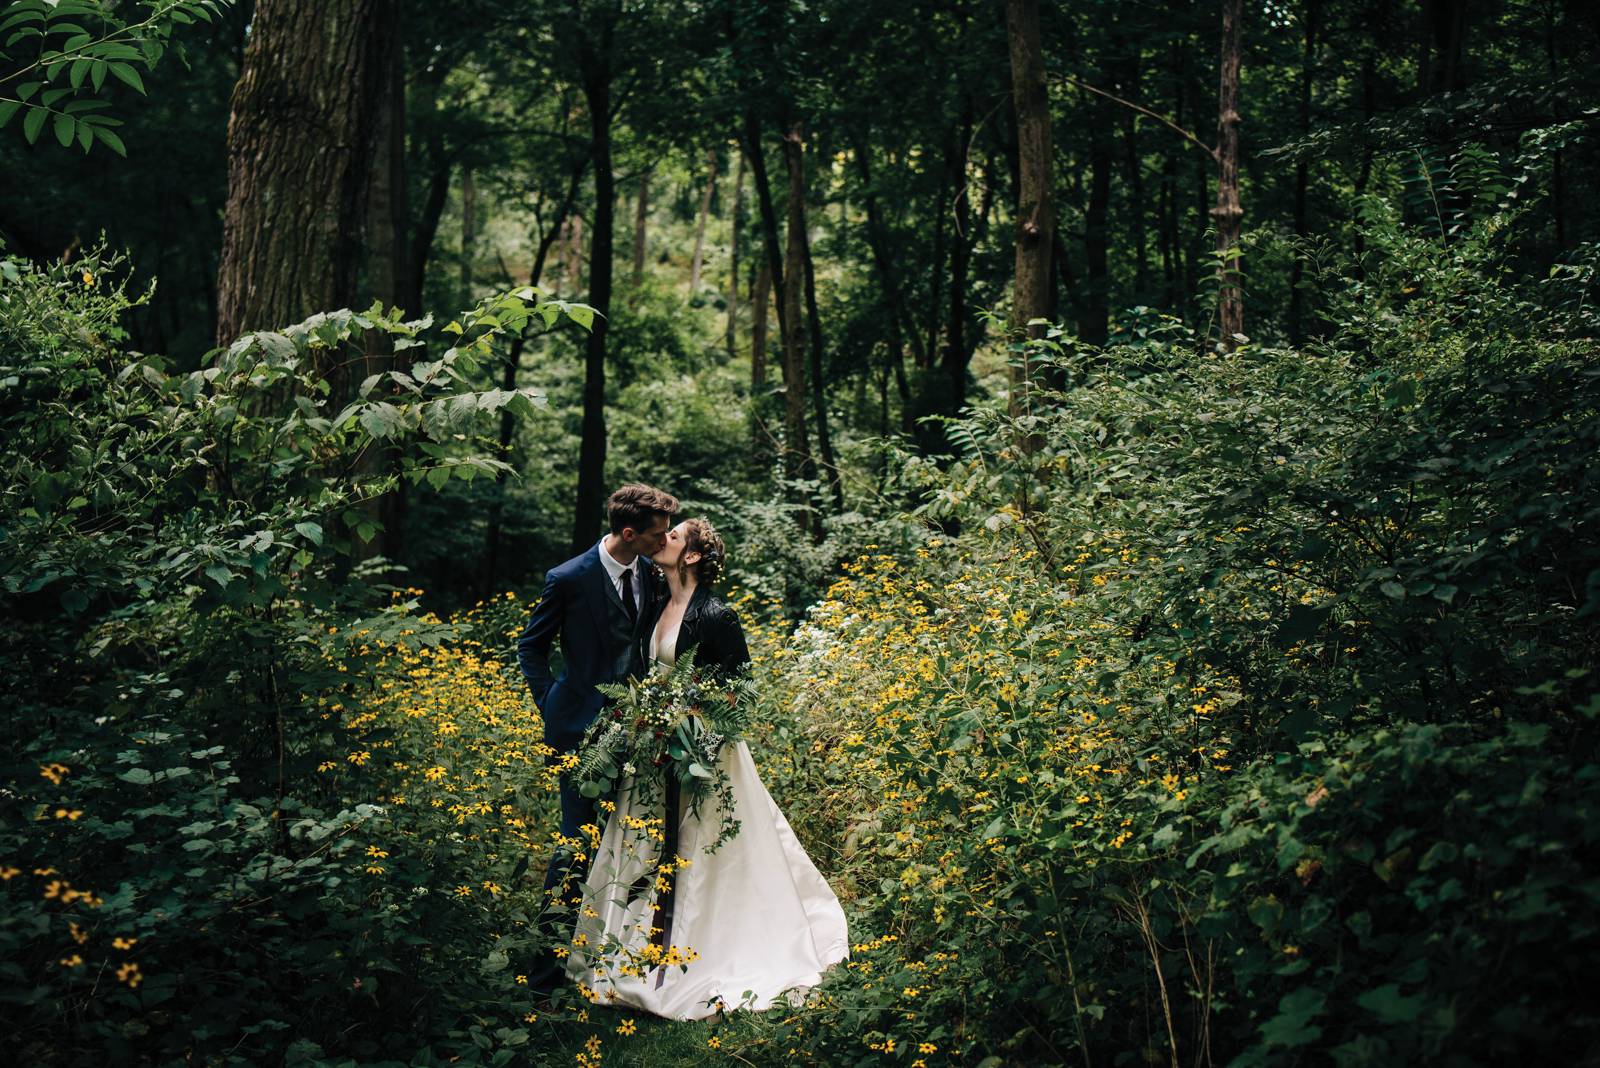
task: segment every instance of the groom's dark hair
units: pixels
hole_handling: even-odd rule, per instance
[[[625,528],[631,527],[637,531],[646,531],[657,516],[673,517],[679,509],[679,501],[670,494],[650,486],[641,484],[629,484],[618,489],[609,498],[607,505],[611,533],[620,535]]]

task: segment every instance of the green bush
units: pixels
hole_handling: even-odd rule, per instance
[[[836,882],[858,933],[858,953],[806,1011],[765,1021],[744,1055],[793,1053],[817,1063],[934,1064],[934,1051],[984,1065],[1165,1062],[1386,1064],[1593,1060],[1600,1051],[1577,971],[1596,947],[1595,812],[1600,493],[1593,461],[1600,428],[1595,344],[1562,278],[1527,285],[1506,268],[1508,220],[1496,215],[1442,241],[1414,234],[1372,204],[1367,270],[1327,301],[1335,332],[1305,352],[1249,346],[1221,355],[1169,335],[1091,351],[1058,334],[1034,346],[1065,384],[1018,417],[981,413],[946,430],[960,457],[946,470],[908,458],[902,478],[927,496],[920,516],[942,528],[915,551],[863,559],[791,639],[763,646],[773,727],[763,760],[800,835]]]
[[[456,323],[403,322],[381,309],[324,313],[294,327],[244,336],[194,372],[173,372],[161,358],[122,352],[118,318],[130,304],[116,260],[92,255],[69,270],[0,259],[0,460],[11,475],[0,489],[0,604],[8,659],[0,699],[8,743],[0,769],[0,960],[0,1016],[22,1060],[53,1065],[88,1061],[250,1063],[344,1058],[507,1063],[529,1035],[509,1026],[527,1010],[506,956],[491,958],[518,905],[454,893],[466,871],[475,883],[520,878],[530,858],[505,855],[502,870],[486,863],[479,843],[440,828],[453,814],[408,810],[395,799],[371,724],[392,660],[481,637],[473,620],[453,627],[419,615],[366,556],[378,522],[373,500],[402,478],[420,489],[504,472],[505,464],[469,451],[505,409],[526,416],[539,402],[534,391],[471,390],[467,385],[499,336],[566,311],[528,292],[490,299]],[[331,368],[382,359],[365,345],[379,334],[412,357],[406,372],[349,383]],[[521,686],[501,663],[493,669],[528,723]],[[504,610],[485,617],[504,641]],[[527,804],[549,805],[536,778]]]

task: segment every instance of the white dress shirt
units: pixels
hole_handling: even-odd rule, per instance
[[[606,548],[605,537],[599,541],[599,554],[601,562],[619,598],[623,598],[622,577],[625,572],[632,572],[631,582],[633,594],[633,604],[636,611],[642,607],[641,571],[637,565],[641,558],[637,557],[633,565],[625,565],[616,560]]]

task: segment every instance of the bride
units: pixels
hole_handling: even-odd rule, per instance
[[[719,760],[732,788],[739,832],[708,853],[718,838],[720,818],[714,799],[706,799],[699,814],[679,801],[676,777],[668,774],[664,800],[646,807],[625,779],[586,880],[567,970],[583,994],[599,1002],[635,1008],[668,1018],[695,1019],[738,1008],[760,1011],[819,982],[823,970],[848,956],[847,924],[840,905],[760,781],[745,741],[723,748]],[[658,671],[695,648],[696,664],[728,674],[747,670],[750,657],[737,615],[709,590],[725,564],[724,543],[705,519],[688,519],[670,530],[654,562],[664,575],[669,594],[650,637],[649,657]]]

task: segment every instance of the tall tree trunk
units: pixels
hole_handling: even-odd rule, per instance
[[[649,187],[651,172],[647,169],[640,177],[635,211],[632,253],[632,270],[631,287],[636,290],[642,285],[645,263],[649,202]]]
[[[906,302],[889,247],[887,228],[873,182],[870,160],[870,143],[864,137],[855,144],[853,154],[863,185],[863,204],[867,219],[866,237],[895,335],[909,335],[918,366],[926,365],[928,361],[922,350],[922,339],[906,308]],[[897,352],[894,359],[901,360],[901,355]]]
[[[409,255],[406,247],[409,213],[405,145],[406,121],[406,86],[403,48],[397,42],[387,66],[377,142],[378,156],[374,172],[369,205],[368,273],[375,298],[389,305],[400,305],[409,291],[408,279]]]
[[[1109,301],[1109,208],[1112,162],[1111,125],[1116,119],[1104,99],[1096,101],[1090,136],[1090,182],[1085,217],[1085,287],[1079,329],[1080,336],[1092,345],[1104,346],[1108,339]]]
[[[386,70],[375,166],[369,202],[368,274],[374,298],[388,307],[401,304],[410,288],[406,276],[409,258],[406,242],[408,217],[405,145],[405,69],[403,47],[397,42],[390,55]],[[379,499],[369,499],[363,507],[369,518],[382,527],[381,550],[389,559],[397,559],[403,550],[407,486],[403,478]],[[372,330],[365,339],[362,378],[386,371],[406,362],[406,352],[395,353],[390,335]],[[386,465],[398,466],[398,449],[370,450],[362,457],[361,474],[375,477]],[[363,546],[364,556],[376,555],[381,545],[376,538]]]
[[[753,288],[752,304],[751,359],[751,380],[752,392],[756,393],[765,388],[767,375],[768,335],[770,314],[769,299],[772,286],[771,269],[763,262],[760,266]]]
[[[820,457],[834,502],[836,514],[844,512],[844,500],[840,470],[831,443],[827,406],[826,383],[823,362],[823,344],[820,316],[816,297],[814,268],[805,221],[802,217],[801,236],[806,239],[803,247],[805,278],[805,297],[809,338],[811,391]]]
[[[614,242],[615,189],[611,136],[611,76],[608,57],[598,56],[588,41],[579,42],[579,62],[586,105],[591,125],[591,156],[595,185],[595,207],[589,259],[589,304],[598,312],[586,341],[580,456],[571,545],[573,556],[587,549],[601,529],[607,444],[605,414],[605,366],[607,331],[611,307]]]
[[[582,288],[584,276],[583,271],[584,254],[583,249],[584,224],[582,214],[574,214],[569,221],[564,248],[565,288],[568,293],[576,293]]]
[[[1313,88],[1321,0],[1305,0],[1302,12],[1304,23],[1303,54],[1299,105],[1301,137],[1309,136],[1311,128]],[[1303,304],[1304,257],[1297,248],[1291,271],[1287,325],[1291,344],[1297,347],[1304,343]],[[1295,175],[1294,230],[1297,238],[1304,239],[1308,231],[1308,204],[1309,162],[1303,154],[1297,163]]]
[[[423,313],[423,293],[427,266],[438,227],[447,203],[454,163],[445,149],[441,124],[436,114],[440,89],[449,67],[440,62],[424,72],[414,88],[418,109],[432,118],[425,147],[428,173],[427,190],[415,228],[411,233],[402,297],[398,302],[408,316],[417,317]]]
[[[1027,326],[1031,319],[1048,317],[1050,308],[1052,238],[1055,230],[1049,105],[1043,60],[1037,0],[1006,0],[1005,7],[1013,90],[1012,99],[1017,122],[1019,175],[1014,291],[1011,326],[1034,337],[1042,336],[1041,328]],[[1029,359],[1013,370],[1012,409],[1021,412],[1028,387],[1036,378],[1036,370]]]
[[[1145,304],[1149,298],[1149,267],[1147,225],[1143,159],[1140,150],[1137,115],[1132,109],[1122,108],[1120,112],[1123,128],[1124,163],[1129,195],[1129,213],[1135,257],[1135,304]],[[1140,47],[1135,43],[1124,42],[1127,56],[1118,65],[1117,79],[1118,91],[1125,99],[1138,100],[1141,95]]]
[[[964,406],[967,369],[972,350],[968,337],[969,316],[967,287],[970,258],[976,240],[968,187],[967,147],[971,139],[974,119],[970,96],[964,96],[961,123],[947,133],[946,166],[956,193],[952,201],[953,237],[947,295],[948,300],[946,342],[941,353],[941,370],[946,381],[948,412],[957,413]]]
[[[744,152],[751,167],[762,225],[763,245],[772,286],[781,293],[785,291],[784,254],[780,241],[778,221],[761,139],[759,123],[754,111],[746,111],[741,137]],[[786,329],[787,308],[781,297],[777,304],[780,334]]]
[[[1465,87],[1465,73],[1462,61],[1466,26],[1467,0],[1423,0],[1423,27],[1418,74],[1419,92],[1423,98],[1441,92],[1460,90]]]
[[[697,221],[694,246],[691,265],[690,294],[698,293],[703,262],[704,244],[708,218],[715,188],[718,162],[718,148],[714,147],[708,151],[708,159],[706,185],[703,191]]]
[[[476,212],[477,202],[475,185],[471,167],[462,167],[461,203],[462,215],[462,252],[460,272],[460,295],[457,303],[463,309],[471,306],[473,289],[473,266],[475,251]]]
[[[730,360],[736,356],[739,300],[740,242],[744,221],[743,183],[745,162],[743,152],[736,152],[737,158],[731,223],[729,284],[726,302],[726,349]]]
[[[1551,197],[1551,207],[1556,251],[1558,255],[1566,250],[1567,244],[1566,230],[1564,162],[1562,149],[1558,148],[1553,153]],[[1556,46],[1557,30],[1555,6],[1551,4],[1545,7],[1546,28],[1545,41],[1547,70],[1551,86],[1559,84],[1560,72],[1558,67]]]
[[[806,374],[803,335],[805,327],[802,308],[806,252],[803,162],[801,152],[801,137],[797,128],[784,136],[783,153],[788,171],[789,183],[785,261],[783,271],[781,322],[785,395],[785,440],[784,467],[786,478],[793,480],[809,480],[815,477],[815,462],[810,450],[805,419]],[[805,525],[808,530],[815,530],[808,517]]]
[[[218,343],[227,344],[241,333],[296,322],[315,312],[355,303],[371,180],[390,55],[398,36],[392,6],[376,0],[261,0],[256,6],[239,81],[234,90],[228,130],[229,184],[219,276]]]
[[[932,368],[936,361],[941,330],[941,309],[943,305],[940,295],[945,267],[945,248],[948,219],[945,207],[949,199],[949,174],[947,169],[941,176],[941,181],[934,205],[934,224],[933,247],[927,285],[927,299],[925,325],[925,339],[913,344],[919,367]]]
[[[1217,198],[1212,214],[1216,222],[1218,262],[1218,318],[1220,341],[1224,348],[1231,349],[1235,343],[1234,336],[1244,332],[1243,296],[1238,247],[1242,230],[1243,209],[1240,202],[1239,181],[1239,126],[1238,97],[1240,73],[1242,0],[1222,0],[1222,36],[1218,110],[1218,133],[1216,155],[1218,167]]]

